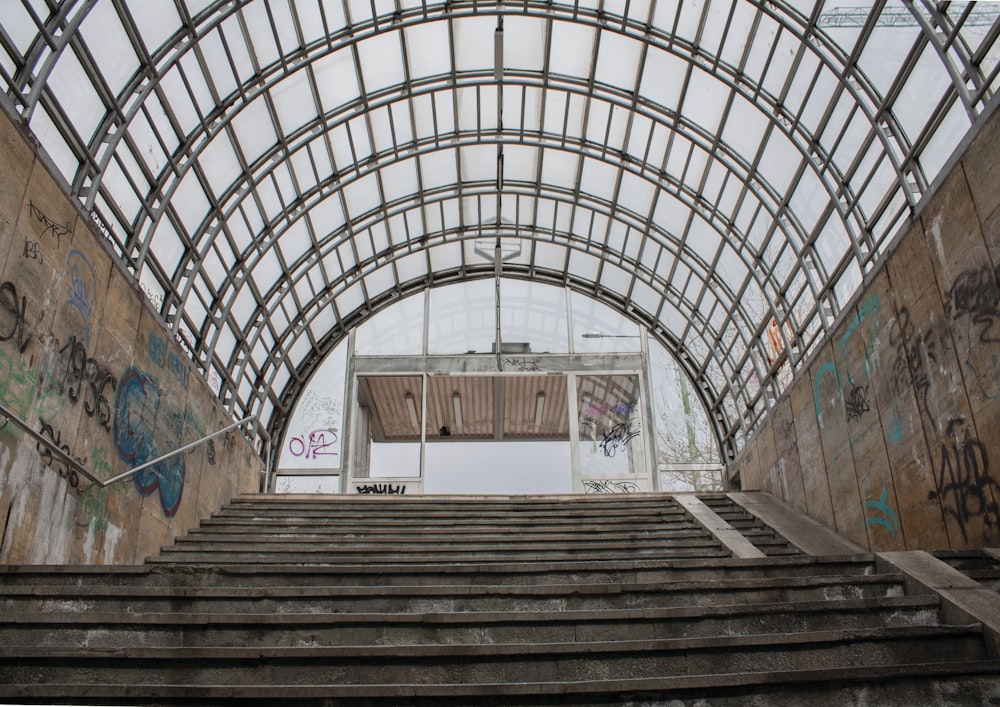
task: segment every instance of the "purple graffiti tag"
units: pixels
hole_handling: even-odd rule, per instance
[[[293,456],[314,459],[321,456],[337,456],[339,451],[333,447],[338,440],[337,432],[331,428],[312,431],[304,435],[293,436],[289,442],[288,449]]]

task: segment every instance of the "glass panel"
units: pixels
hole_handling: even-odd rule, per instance
[[[370,452],[369,478],[420,478],[420,443],[380,443],[372,442]]]
[[[528,351],[535,353],[568,353],[568,336],[565,291],[555,287],[526,281],[503,279],[501,283],[501,335],[503,344],[514,343],[525,344]]]
[[[674,492],[722,490],[721,469],[704,468],[721,464],[721,456],[705,411],[696,396],[693,385],[677,363],[662,346],[651,342],[649,349],[649,360],[654,420],[655,445],[660,474],[661,490]]]
[[[343,441],[342,437],[346,380],[347,344],[342,342],[323,362],[307,386],[305,392],[297,403],[286,431],[280,452],[278,467],[279,471],[295,469],[341,469],[343,465],[342,452]]]
[[[573,317],[573,351],[579,353],[638,352],[641,347],[640,328],[632,321],[625,319],[622,315],[597,301],[573,292],[571,298]]]
[[[420,355],[423,349],[424,296],[414,296],[403,300],[382,312],[359,327],[355,343],[357,355]]]
[[[601,476],[610,477],[645,473],[638,375],[586,375],[577,377],[577,396],[579,431],[580,473],[584,476]]]
[[[495,334],[494,299],[494,283],[490,280],[481,280],[430,291],[429,354],[491,353],[494,349]]]
[[[542,493],[566,494],[572,492],[570,442],[477,442],[473,443],[449,443],[429,444],[426,449],[426,471],[425,492],[432,494],[497,494]]]
[[[281,494],[327,494],[338,493],[340,489],[340,475],[306,475],[288,476],[282,475],[277,478],[275,484],[275,492]]]

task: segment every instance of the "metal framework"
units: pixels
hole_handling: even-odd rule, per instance
[[[521,238],[521,252],[503,263],[504,276],[552,282],[602,301],[643,326],[673,353],[696,386],[726,456],[733,454],[781,392],[781,369],[795,371],[816,347],[973,123],[988,107],[997,85],[999,20],[975,3],[880,0],[863,11],[803,0],[596,0],[575,2],[452,0],[9,0],[0,19],[0,75],[4,107],[31,127],[49,157],[235,418],[257,415],[280,440],[289,413],[315,366],[358,324],[405,296],[446,283],[495,276],[494,263],[476,250],[476,240]],[[491,38],[503,26],[501,49]],[[781,340],[768,348],[769,329]]]

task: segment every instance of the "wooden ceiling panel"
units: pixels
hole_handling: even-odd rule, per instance
[[[492,439],[494,432],[494,398],[492,378],[476,376],[435,376],[430,379],[428,389],[428,438],[439,438],[451,437],[467,439]],[[455,398],[458,394],[457,412]]]
[[[544,438],[569,439],[569,426],[566,377],[561,375],[507,377],[503,378],[505,394],[504,439],[521,439]]]

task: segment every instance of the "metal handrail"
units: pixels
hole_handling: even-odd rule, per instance
[[[107,480],[101,482],[101,486],[107,486],[114,482],[128,478],[146,469],[175,456],[186,452],[249,421],[257,419],[257,416],[250,416],[243,419],[213,433],[165,454],[130,469]]]
[[[185,453],[214,438],[230,431],[250,421],[258,421],[258,416],[248,416],[226,427],[172,451],[139,465],[108,479],[101,479],[88,470],[78,461],[57,446],[53,440],[48,439],[38,432],[17,414],[0,403],[0,414],[6,421],[0,428],[5,427],[7,423],[12,422],[38,443],[45,445],[59,460],[74,471],[82,475],[92,483],[105,488],[116,482],[129,478],[144,470],[179,454]],[[267,445],[267,464],[270,464],[270,437],[258,424],[257,434],[264,434]],[[78,490],[82,493],[88,486]]]
[[[101,479],[88,470],[78,461],[57,446],[54,441],[46,438],[29,425],[26,421],[4,405],[0,404],[0,414],[6,421],[0,429],[4,428],[8,423],[12,422],[37,442],[46,446],[68,467],[81,474],[93,483],[103,484]]]

